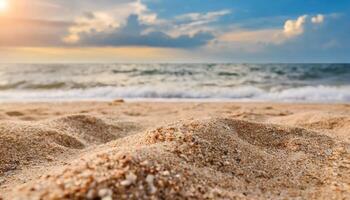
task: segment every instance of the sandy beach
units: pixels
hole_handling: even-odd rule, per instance
[[[111,102],[21,103],[4,103],[0,105],[0,194],[3,199],[195,199],[337,199],[350,199],[350,104],[292,104],[270,103],[202,103],[130,102],[116,101]]]
[[[264,1],[260,0],[244,1],[223,0],[217,1],[201,0],[174,1],[156,0],[0,0],[0,200],[194,200],[350,200],[350,1]]]

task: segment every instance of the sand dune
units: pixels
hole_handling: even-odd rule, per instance
[[[68,165],[44,173],[23,185],[12,182],[13,190],[3,190],[6,199],[160,199],[287,199],[295,198],[310,199],[345,199],[350,197],[350,144],[341,138],[347,132],[348,118],[341,105],[332,110],[342,112],[342,120],[337,119],[340,114],[315,117],[314,105],[307,109],[293,105],[285,106],[273,105],[266,110],[266,105],[236,105],[234,112],[231,104],[204,104],[192,106],[188,104],[168,104],[164,105],[144,104],[141,109],[139,104],[127,104],[109,107],[102,105],[98,108],[101,113],[105,113],[105,109],[118,113],[127,107],[132,112],[139,112],[143,115],[134,116],[120,114],[117,118],[110,114],[102,115],[93,110],[94,114],[75,114],[52,119],[27,122],[17,120],[1,122],[0,137],[1,168],[6,177],[12,177],[7,173],[14,171],[19,176],[25,160],[35,163],[39,160],[45,162],[48,156],[60,160],[60,156],[78,155],[68,161]],[[326,119],[332,121],[332,115],[338,123],[333,130],[342,134],[334,136],[322,132],[332,128],[322,125]],[[173,109],[180,110],[177,114],[159,114],[158,108],[163,106],[168,107],[167,113]],[[201,110],[211,113],[217,113],[208,119]],[[277,115],[285,110],[289,110],[288,115]],[[252,121],[257,113],[261,114],[256,122]],[[244,111],[244,121],[239,118]],[[170,119],[161,121],[168,115]],[[327,109],[319,105],[320,110]],[[319,126],[313,125],[321,122]]]
[[[117,124],[113,125],[112,123],[108,124],[105,120],[94,116],[84,115],[73,115],[65,117],[59,118],[58,119],[46,122],[48,126],[71,135],[78,138],[86,144],[100,144],[105,143],[118,138],[117,135],[120,129]]]
[[[268,121],[270,122],[287,125],[294,126],[298,126],[318,131],[327,132],[331,133],[333,135],[339,136],[346,141],[350,143],[350,119],[349,115],[341,114],[328,113],[328,112],[324,113],[316,112],[312,112],[308,112],[295,114],[283,117],[274,118]]]
[[[121,137],[123,133],[120,123],[106,122],[107,120],[102,119],[88,115],[71,115],[51,120],[47,120],[33,123],[20,121],[5,121],[0,124],[0,175],[10,170],[16,169],[22,165],[29,165],[38,161],[51,161],[57,156],[63,156],[96,144],[103,144]]]
[[[50,156],[54,156],[69,150],[70,149],[79,149],[84,147],[84,144],[77,139],[69,135],[47,127],[43,126],[20,122],[7,122],[0,124],[0,174],[4,173],[10,170],[16,169],[20,165],[30,164],[29,163],[34,160],[41,160],[47,158]]]

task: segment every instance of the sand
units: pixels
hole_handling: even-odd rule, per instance
[[[0,199],[132,199],[350,199],[350,104],[228,103],[190,103],[130,102],[117,101],[111,102],[21,103],[0,103]]]

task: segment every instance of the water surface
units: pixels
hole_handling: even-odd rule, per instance
[[[0,64],[0,101],[40,101],[63,100],[108,100],[117,98],[138,99],[160,99],[167,100],[171,99],[214,100],[251,100],[321,102],[350,102],[350,64]]]

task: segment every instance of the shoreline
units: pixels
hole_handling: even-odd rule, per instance
[[[60,103],[81,103],[79,102],[88,103],[109,103],[115,101],[123,101],[126,103],[175,103],[173,104],[180,103],[236,103],[243,104],[247,103],[248,104],[252,103],[263,104],[277,104],[306,105],[312,105],[310,104],[319,105],[341,105],[345,104],[346,105],[350,104],[350,102],[346,101],[329,101],[331,102],[325,101],[302,101],[304,100],[298,101],[292,100],[288,101],[286,100],[282,101],[278,100],[272,101],[274,100],[268,100],[246,99],[220,99],[196,98],[198,99],[190,98],[122,98],[100,99],[95,99],[76,99],[44,100],[0,100],[0,104],[46,104],[53,103],[51,104]]]

